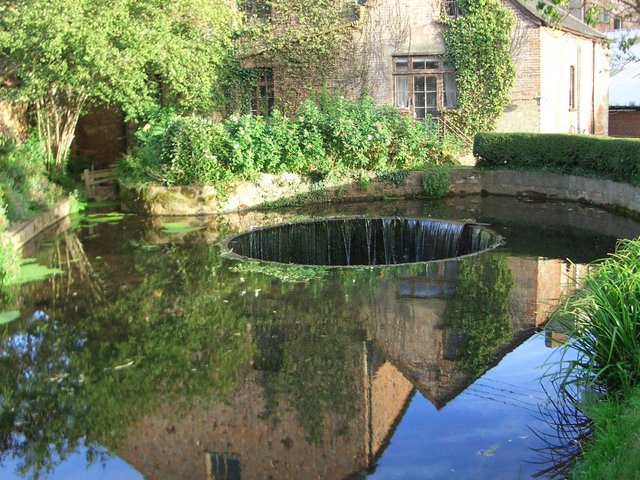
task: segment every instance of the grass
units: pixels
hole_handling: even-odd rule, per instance
[[[615,253],[595,266],[594,272],[586,278],[583,287],[565,300],[552,316],[563,325],[570,339],[565,346],[565,353],[571,349],[577,352],[576,360],[563,360],[560,367],[560,375],[565,387],[576,386],[587,398],[592,391],[605,392],[597,401],[586,403],[585,412],[593,422],[593,439],[585,447],[582,460],[574,467],[573,477],[580,480],[611,479],[640,479],[640,239],[620,241]]]
[[[587,409],[587,413],[594,423],[594,439],[585,449],[583,460],[575,466],[573,478],[579,480],[623,479],[627,480],[640,479],[640,388],[636,388],[624,401],[611,399],[599,402]]]
[[[594,273],[587,277],[582,288],[567,299],[552,315],[563,325],[570,338],[567,347],[578,352],[577,359],[564,362],[561,369],[565,382],[582,382],[587,387],[603,388],[611,394],[624,394],[640,383],[640,240],[622,240],[615,253],[597,266]]]

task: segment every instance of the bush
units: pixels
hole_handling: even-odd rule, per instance
[[[0,188],[0,310],[2,307],[2,296],[3,285],[15,279],[18,273],[19,266],[19,254],[14,243],[5,232],[8,225],[8,220],[5,214],[5,210],[3,206],[3,198],[2,191]]]
[[[569,337],[566,347],[578,352],[576,360],[566,361],[562,367],[562,373],[565,382],[583,382],[590,386],[604,388],[610,393],[625,393],[640,385],[640,322],[637,315],[640,310],[640,239],[621,241],[615,254],[598,265],[594,273],[587,277],[582,288],[566,300],[552,315],[564,328]]]
[[[268,119],[251,115],[230,118],[223,123],[216,123],[201,117],[174,117],[160,126],[148,124],[143,130],[153,132],[142,136],[139,148],[124,158],[119,167],[119,176],[124,185],[138,186],[146,181],[158,180],[167,185],[181,185],[211,183],[221,184],[233,179],[250,179],[261,173],[281,173],[286,171],[296,173],[325,175],[365,170],[383,172],[422,168],[426,166],[452,162],[453,155],[461,149],[460,145],[449,137],[441,135],[437,125],[431,122],[415,122],[402,116],[394,109],[375,105],[371,99],[350,100],[323,95],[316,103],[307,102],[296,117],[291,120],[276,110]]]
[[[501,167],[593,176],[640,185],[640,140],[576,135],[516,133],[480,133],[475,136],[473,153],[478,159],[477,165],[481,167]]]
[[[215,182],[224,178],[226,173],[221,163],[227,154],[227,144],[226,135],[221,126],[203,118],[194,116],[178,117],[168,126],[162,142],[161,155],[161,173],[164,183],[168,185],[195,184],[202,184]]]
[[[422,181],[423,190],[426,196],[430,198],[439,198],[445,196],[449,191],[451,174],[449,170],[443,167],[441,168],[433,169],[425,174]]]
[[[5,154],[0,156],[0,188],[3,193],[6,217],[12,222],[28,219],[36,213],[53,205],[62,197],[62,188],[48,180],[45,163],[45,155],[43,146],[36,134],[31,134],[25,142],[18,143]]]

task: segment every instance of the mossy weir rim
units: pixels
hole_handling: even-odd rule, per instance
[[[275,264],[332,267],[379,267],[433,262],[474,255],[501,245],[503,239],[485,225],[473,222],[462,222],[425,218],[391,217],[370,217],[357,216],[324,218],[260,227],[229,238],[219,243],[226,258],[271,262]]]

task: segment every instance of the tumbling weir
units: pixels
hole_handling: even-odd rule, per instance
[[[426,219],[396,218],[357,218],[326,219],[287,224],[257,229],[234,237],[226,243],[226,248],[236,256],[287,264],[334,266],[368,266],[405,264],[447,259],[472,254],[497,246],[501,243],[501,237],[483,226],[478,224]]]

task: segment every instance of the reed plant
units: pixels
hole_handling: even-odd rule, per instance
[[[620,241],[615,253],[597,265],[594,272],[585,279],[583,287],[565,300],[553,315],[565,329],[569,337],[566,347],[578,352],[575,359],[563,361],[561,372],[565,383],[582,383],[587,387],[606,391],[612,395],[625,395],[635,386],[640,385],[640,239]]]

